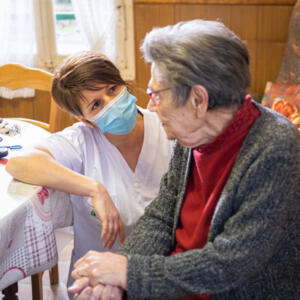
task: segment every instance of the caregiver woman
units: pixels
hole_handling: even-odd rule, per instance
[[[103,251],[106,246],[115,250],[130,232],[138,219],[143,213],[145,208],[158,193],[160,180],[163,174],[167,170],[171,151],[171,144],[167,139],[164,131],[156,114],[135,105],[138,99],[128,92],[126,82],[121,78],[120,73],[114,64],[101,54],[90,52],[82,52],[68,58],[55,73],[52,88],[52,95],[57,104],[64,110],[82,121],[51,136],[29,152],[9,160],[6,169],[15,178],[25,182],[44,186],[67,193],[72,204],[74,223],[74,246],[70,271],[74,262],[90,250]],[[115,243],[118,233],[120,237]],[[98,238],[101,234],[102,241]]]

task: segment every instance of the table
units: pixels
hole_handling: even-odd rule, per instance
[[[65,218],[62,213],[69,210],[70,205],[65,198],[64,201],[56,201],[60,192],[54,192],[50,198],[50,193],[46,188],[39,186],[27,184],[21,182],[13,179],[5,170],[5,160],[0,160],[0,270],[0,291],[21,279],[33,274],[49,269],[56,264],[58,260],[58,256],[54,230],[56,228],[70,225],[70,216]],[[23,146],[37,142],[39,139],[47,137],[50,133],[39,127],[28,123],[11,119],[5,119],[11,122],[18,124],[21,129],[21,133],[13,137],[4,135],[0,135],[4,139],[0,143],[0,145],[15,145],[19,144]],[[14,156],[18,150],[10,150],[7,158]]]

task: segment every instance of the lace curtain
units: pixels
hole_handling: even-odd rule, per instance
[[[0,38],[1,42],[0,53],[0,64],[13,63],[21,63],[29,66],[33,66],[36,52],[35,31],[35,26],[33,10],[33,0],[1,0],[0,5]],[[12,91],[2,87],[0,89],[0,97],[9,98],[20,97],[32,97],[34,94],[34,90],[30,89],[25,89]]]
[[[116,62],[116,30],[117,14],[118,2],[122,2],[115,0],[88,0],[84,1],[80,0],[72,0],[73,7],[80,30],[89,45],[91,50],[99,51],[109,57],[112,61]]]
[[[73,6],[80,30],[89,45],[90,49],[98,51],[104,54],[116,64],[120,70],[123,77],[127,80],[135,80],[134,40],[133,31],[133,0],[72,0]]]
[[[55,23],[53,15],[53,5],[52,0],[0,0],[0,36],[1,40],[0,55],[0,64],[13,63],[20,63],[31,66],[42,68],[51,72],[61,63],[64,57],[56,54],[55,29]],[[90,49],[99,51],[106,55],[120,67],[124,64],[124,58],[116,52],[123,53],[125,45],[123,42],[119,42],[119,46],[116,45],[118,41],[123,41],[126,39],[125,26],[125,0],[72,0],[72,4],[81,34],[88,44]],[[35,94],[33,90],[25,90],[15,92],[4,88],[0,88],[0,97],[10,98],[19,97],[31,97]]]

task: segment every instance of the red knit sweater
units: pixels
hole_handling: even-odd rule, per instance
[[[232,167],[241,147],[245,137],[253,124],[259,115],[257,108],[252,104],[250,95],[247,95],[243,105],[238,111],[235,117],[223,132],[214,141],[209,144],[203,145],[193,149],[193,158],[194,160],[192,170],[187,185],[185,197],[180,216],[180,221],[176,231],[176,243],[175,248],[172,254],[181,253],[191,249],[199,249],[204,247],[207,242],[208,233],[212,217],[219,198],[223,188],[230,174]],[[184,300],[200,299],[205,300],[211,299],[210,295],[197,295],[184,298]],[[201,286],[201,281],[198,285]]]

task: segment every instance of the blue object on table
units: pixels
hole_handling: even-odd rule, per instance
[[[0,142],[3,140],[2,136],[1,138],[0,136]]]
[[[20,145],[13,145],[11,146],[0,146],[0,148],[7,148],[13,150],[23,149],[22,148],[22,146]]]

